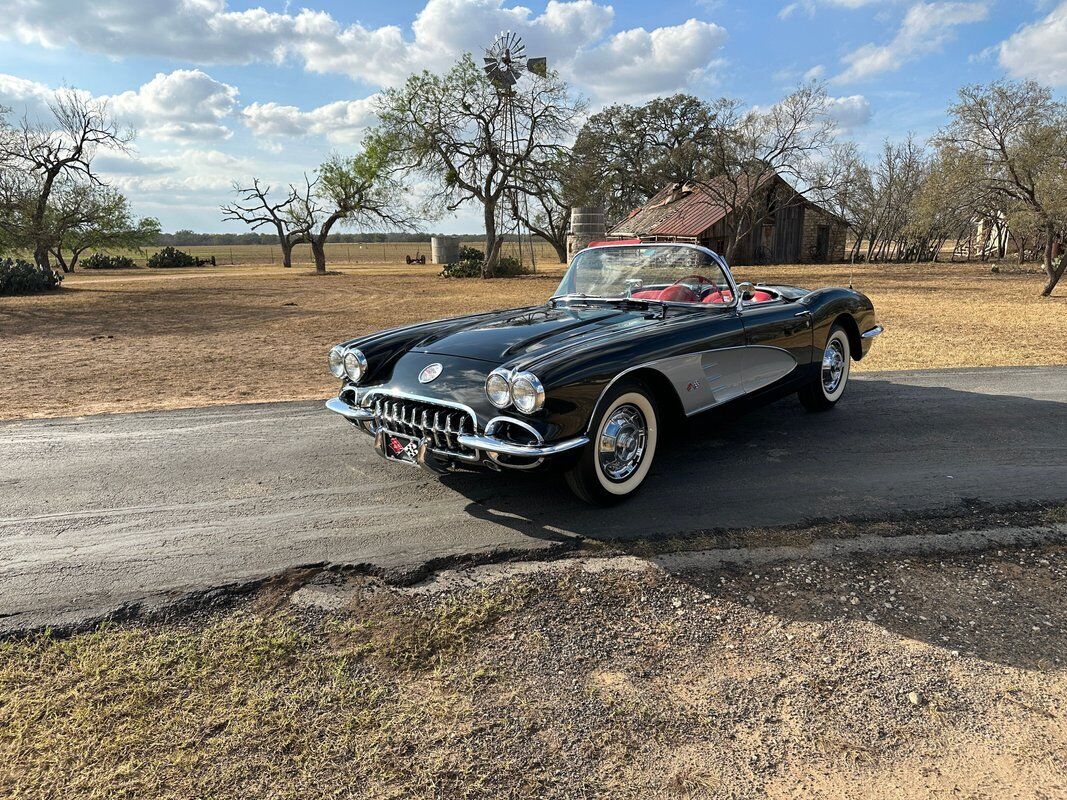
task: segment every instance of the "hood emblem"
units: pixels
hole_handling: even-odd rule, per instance
[[[418,381],[423,384],[429,383],[437,378],[443,370],[442,364],[436,362],[430,364],[423,368],[418,377]]]

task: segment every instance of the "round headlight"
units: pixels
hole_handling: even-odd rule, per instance
[[[505,370],[494,370],[487,378],[485,389],[488,398],[493,405],[499,408],[504,408],[511,404],[511,387],[509,381],[509,372]]]
[[[543,387],[539,380],[532,373],[521,373],[513,377],[511,384],[512,399],[516,409],[525,414],[530,414],[539,410],[544,405],[545,395]]]
[[[357,349],[351,349],[345,353],[343,361],[345,374],[352,383],[358,383],[365,374],[367,370],[367,361],[362,352]]]
[[[330,350],[328,358],[329,367],[331,374],[338,378],[344,377],[345,373],[344,359],[345,351],[343,347],[336,346]]]

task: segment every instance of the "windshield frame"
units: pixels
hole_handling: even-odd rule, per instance
[[[724,258],[707,247],[691,243],[679,242],[646,242],[642,243],[612,244],[601,244],[584,249],[574,256],[589,250],[646,248],[651,247],[680,247],[698,251],[708,256],[722,271],[728,281],[733,299],[731,303],[722,305],[697,302],[688,302],[672,300],[655,300],[631,297],[627,295],[612,297],[586,295],[579,293],[555,294],[550,297],[550,301],[585,299],[610,302],[656,303],[665,306],[673,306],[690,308],[695,307],[718,311],[732,309],[741,310],[742,299],[735,280]],[[568,273],[573,268],[573,259],[568,267]]]

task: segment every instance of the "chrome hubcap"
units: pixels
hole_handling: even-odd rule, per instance
[[[613,410],[603,427],[599,439],[599,462],[603,471],[608,478],[615,481],[622,481],[628,478],[638,469],[645,451],[647,439],[647,427],[644,417],[639,409],[631,404],[624,404]]]
[[[822,363],[822,381],[824,389],[827,394],[833,394],[838,388],[843,378],[845,367],[845,356],[841,342],[835,339],[830,342],[824,352]]]

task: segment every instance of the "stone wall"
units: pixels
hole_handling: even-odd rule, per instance
[[[802,263],[813,262],[819,227],[825,225],[829,227],[829,243],[827,255],[827,262],[843,262],[845,258],[847,227],[839,220],[812,206],[808,206],[805,210],[800,253]]]

